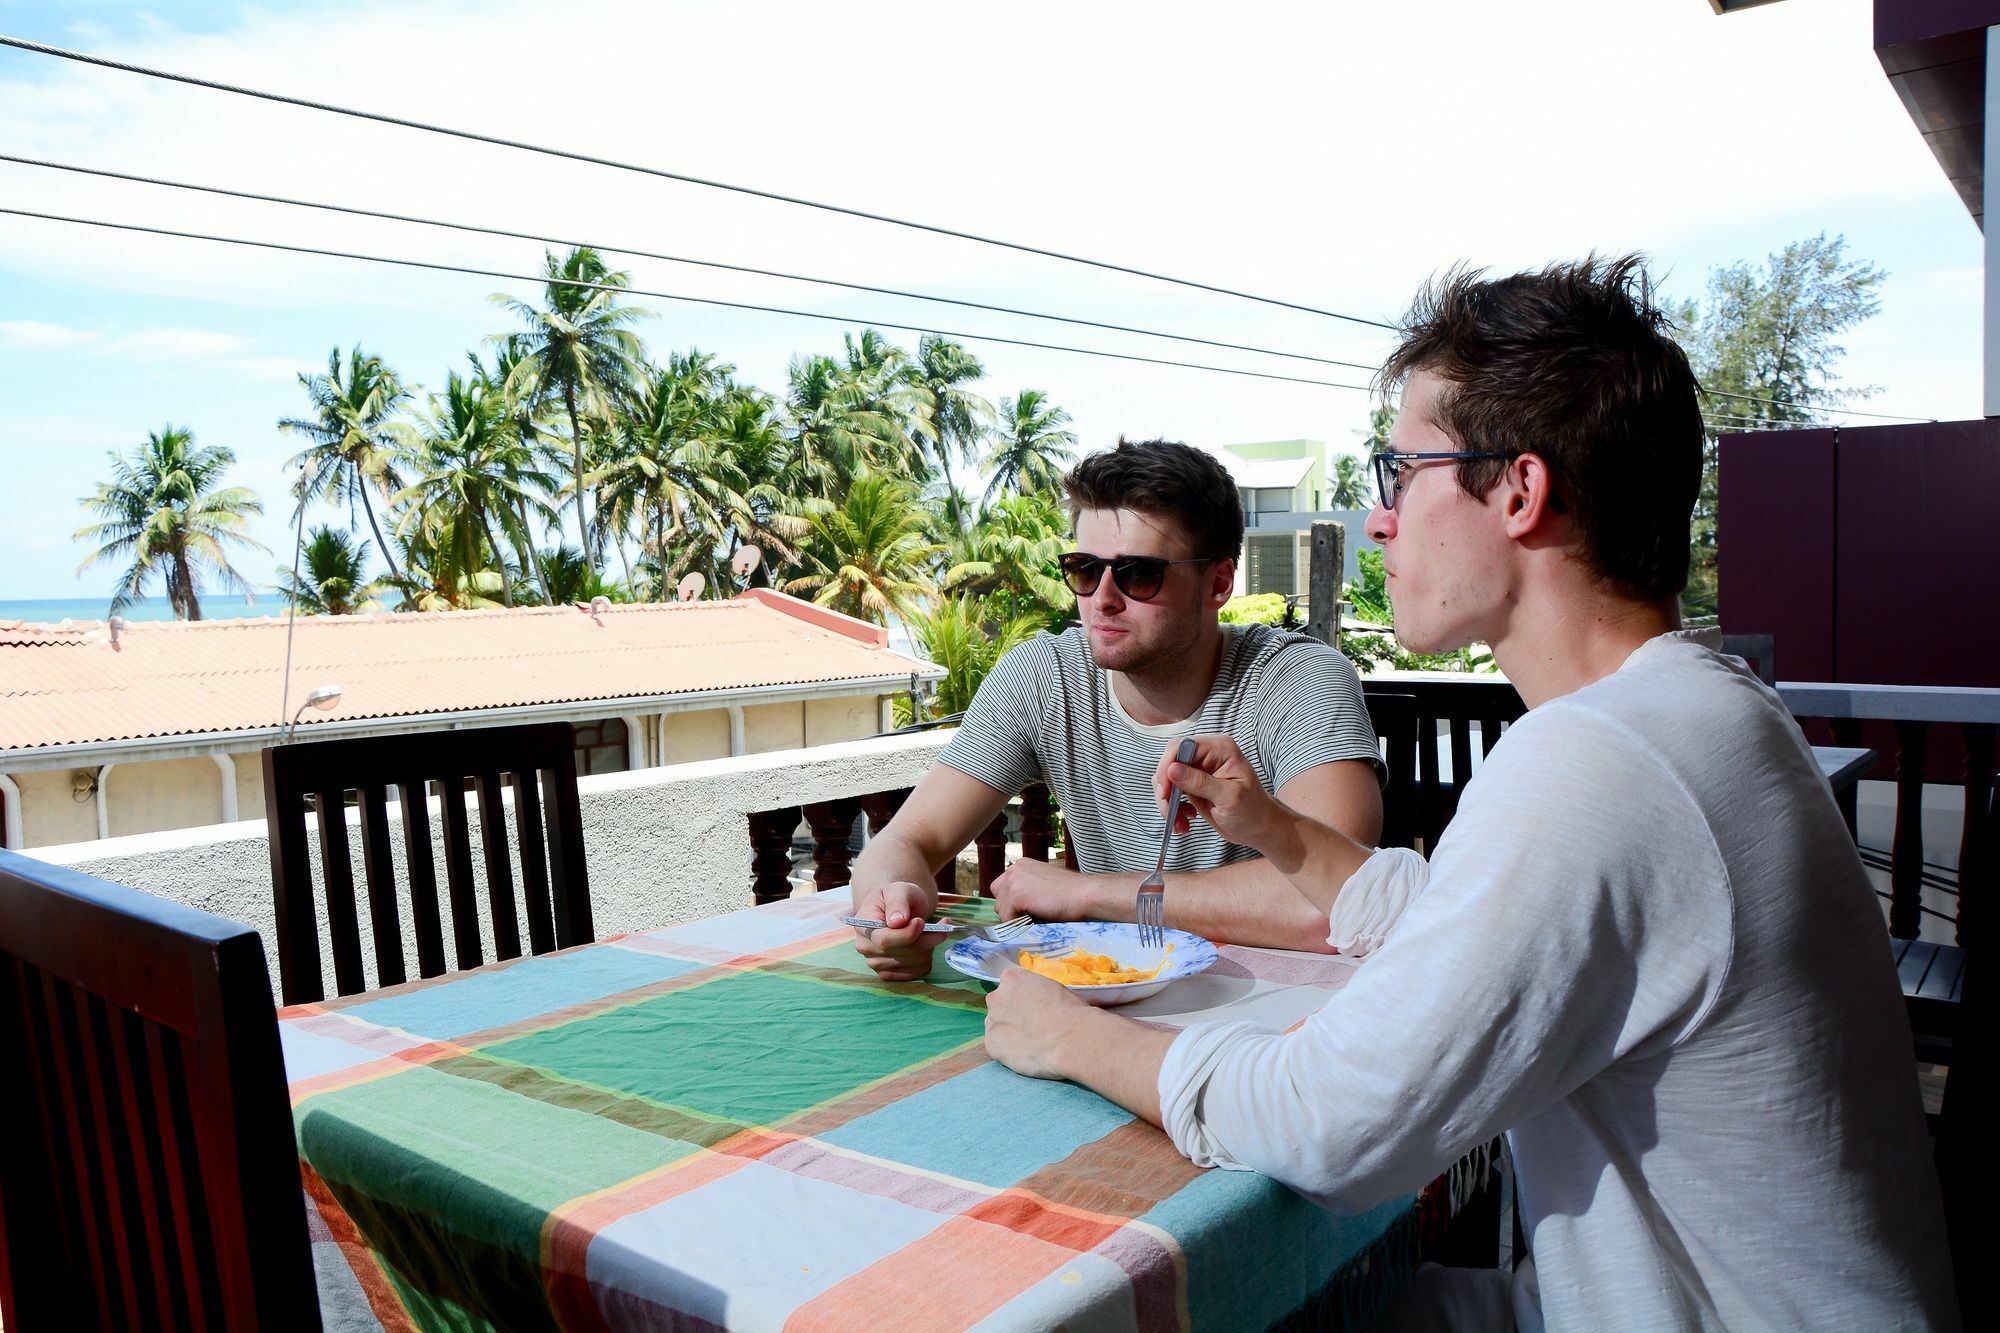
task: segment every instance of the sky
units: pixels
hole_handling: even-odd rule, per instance
[[[1845,382],[1877,388],[1868,410],[1947,419],[1979,416],[1980,235],[1890,88],[1872,52],[1867,0],[1792,0],[1718,18],[1703,0],[1245,4],[873,3],[865,8],[800,0],[606,0],[586,6],[436,0],[122,5],[84,0],[0,0],[0,33],[141,64],[853,207],[1393,322],[1426,277],[1459,262],[1506,272],[1595,252],[1644,251],[1668,297],[1698,296],[1711,270],[1825,231],[1886,272],[1881,313],[1846,338]],[[268,584],[292,551],[284,462],[299,446],[275,427],[307,406],[296,377],[357,342],[427,389],[511,320],[490,296],[537,297],[535,283],[262,251],[0,215],[0,599],[108,594],[115,567],[79,572],[84,497],[121,453],[170,422],[238,455],[230,481],[257,490],[269,506],[239,567]],[[0,49],[0,152],[901,288],[1373,364],[1390,344],[1384,330],[854,218]],[[879,320],[1365,383],[1363,372],[612,255],[635,287],[860,317],[845,325],[635,297],[658,314],[638,328],[655,355],[699,345],[774,392],[792,355],[839,349],[842,330]],[[1303,437],[1358,447],[1372,400],[1364,393],[970,341],[992,400],[1037,387],[1070,412],[1085,449],[1156,435],[1205,445]],[[534,274],[542,246],[0,164],[0,206]]]

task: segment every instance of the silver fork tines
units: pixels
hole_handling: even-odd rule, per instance
[[[1179,785],[1172,786],[1170,801],[1156,865],[1152,872],[1142,880],[1137,897],[1135,914],[1141,947],[1159,948],[1164,945],[1164,861],[1172,839],[1182,795]],[[1197,746],[1192,738],[1185,738],[1178,745],[1175,758],[1181,764],[1191,763]]]

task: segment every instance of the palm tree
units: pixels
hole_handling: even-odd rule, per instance
[[[642,529],[642,564],[653,576],[652,597],[664,598],[666,585],[686,569],[702,565],[706,574],[716,562],[707,557],[720,541],[729,515],[747,508],[741,493],[741,478],[720,438],[723,403],[734,367],[719,364],[712,355],[697,351],[671,354],[666,368],[656,368],[629,409],[620,415],[605,462],[588,476],[599,495],[599,523],[621,536],[636,522]]]
[[[321,525],[314,528],[302,548],[304,574],[295,577],[291,570],[280,570],[281,593],[301,613],[311,615],[345,615],[377,610],[381,583],[367,579],[365,569],[371,545],[365,539],[356,543],[347,531]]]
[[[804,572],[785,583],[786,592],[812,595],[814,602],[881,625],[891,613],[907,619],[913,606],[934,592],[926,576],[932,560],[944,549],[931,540],[930,525],[911,485],[895,478],[865,472],[854,478],[842,505],[811,514],[799,554]]]
[[[1048,401],[1044,391],[1025,388],[1016,399],[1001,399],[999,429],[987,462],[993,473],[984,497],[989,506],[998,494],[1010,488],[1023,495],[1036,491],[1053,493],[1060,490],[1065,467],[1073,461],[1077,435],[1066,427],[1071,419],[1067,412]]]
[[[1339,509],[1370,508],[1372,504],[1368,463],[1360,455],[1343,453],[1335,456],[1331,490],[1328,499],[1329,507]]]
[[[964,387],[984,374],[983,364],[960,344],[940,336],[926,334],[920,339],[916,361],[909,374],[914,414],[912,424],[921,445],[926,445],[941,466],[947,494],[956,491],[952,473],[953,456],[970,463],[975,447],[991,425],[994,413],[991,403]]]
[[[907,619],[911,633],[930,661],[948,672],[930,706],[934,715],[943,716],[965,712],[980,685],[1002,655],[1044,628],[1041,620],[1032,614],[1020,614],[1005,621],[995,630],[986,623],[982,605],[971,596],[942,597],[935,606]]]
[[[306,436],[312,444],[290,461],[290,467],[303,469],[301,504],[324,495],[346,499],[351,523],[358,499],[393,578],[401,576],[384,538],[373,506],[372,493],[379,492],[385,499],[402,484],[396,465],[408,442],[394,416],[409,395],[397,377],[379,358],[367,355],[357,343],[349,353],[344,371],[338,346],[330,351],[326,374],[297,376],[312,403],[312,417],[279,420],[280,431]]]
[[[837,502],[848,479],[866,468],[888,463],[895,452],[896,427],[892,419],[870,404],[866,388],[849,377],[831,357],[816,355],[793,358],[788,368],[788,388],[785,411],[790,452],[784,489],[795,498]]]
[[[1074,601],[1061,575],[1057,560],[1070,546],[1066,516],[1047,492],[1005,497],[988,507],[971,529],[953,541],[940,584],[944,593],[977,597],[1004,621],[1019,615],[1034,615],[1051,629],[1058,628]]]
[[[168,424],[126,458],[108,454],[114,477],[80,502],[104,520],[77,530],[74,538],[103,543],[79,565],[79,572],[111,558],[129,559],[109,607],[112,615],[143,599],[147,582],[155,572],[163,574],[168,597],[177,619],[201,620],[199,585],[206,570],[225,586],[249,594],[252,587],[228,561],[229,545],[268,550],[246,533],[248,517],[263,513],[262,501],[248,488],[218,486],[223,474],[236,461],[232,451],[221,446],[196,447],[191,431]]]
[[[499,575],[503,604],[514,605],[513,577],[502,536],[523,561],[534,546],[524,514],[534,509],[549,512],[541,497],[552,485],[552,479],[537,469],[533,451],[519,439],[509,420],[505,396],[480,378],[464,378],[452,372],[443,395],[433,395],[421,417],[414,466],[419,473],[396,499],[415,503],[405,517],[406,531],[421,531],[432,556],[434,574],[448,570],[462,578],[488,569]]]
[[[540,308],[498,292],[491,299],[519,317],[528,328],[526,354],[515,367],[522,382],[532,379],[538,396],[560,397],[570,429],[573,497],[577,509],[578,529],[587,556],[592,552],[586,476],[584,417],[607,421],[613,404],[643,356],[643,345],[627,326],[651,315],[651,310],[619,304],[616,291],[629,285],[627,273],[610,271],[594,248],[581,247],[560,258],[545,251],[544,305]]]

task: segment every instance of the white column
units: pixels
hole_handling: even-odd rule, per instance
[[[2000,25],[1987,29],[1987,42],[1982,217],[1984,236],[1984,317],[1983,380],[1984,414],[1989,417],[2000,416],[2000,207],[2000,136]]]
[[[885,696],[878,699],[878,732],[886,733],[894,729],[894,698],[890,696]]]
[[[727,705],[727,712],[729,723],[729,752],[732,757],[745,754],[745,732],[743,707],[739,705]]]
[[[107,793],[108,775],[116,765],[106,764],[101,767],[96,776],[94,796],[97,832],[97,838],[101,840],[108,837],[108,802]]]
[[[664,767],[667,762],[667,751],[668,713],[663,711],[655,716],[655,754],[654,763],[656,767]]]
[[[4,774],[0,774],[0,803],[4,803],[4,826],[0,826],[0,847],[19,851],[24,845],[23,820],[20,789],[13,779]]]
[[[646,734],[642,719],[635,715],[627,715],[621,719],[627,729],[628,771],[648,768]]]
[[[233,756],[226,753],[216,753],[211,756],[218,766],[221,776],[221,792],[222,822],[227,823],[237,822],[239,818],[236,774]]]

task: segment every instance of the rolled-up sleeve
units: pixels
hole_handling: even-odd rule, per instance
[[[1361,957],[1380,949],[1410,904],[1421,894],[1429,878],[1429,864],[1418,852],[1408,848],[1386,848],[1376,851],[1342,887],[1330,909],[1327,942],[1339,954]]]

